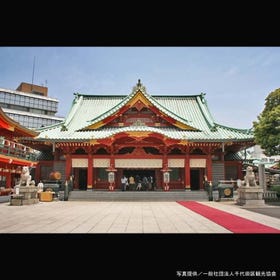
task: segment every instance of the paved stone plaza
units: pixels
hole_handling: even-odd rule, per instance
[[[229,230],[190,210],[182,206],[175,202],[96,202],[62,201],[54,201],[52,202],[41,202],[33,205],[11,206],[6,202],[0,204],[0,233],[108,233],[231,233]],[[201,203],[227,212],[280,230],[280,219],[273,217],[246,210],[240,206],[236,205],[234,201],[226,201],[222,202],[206,201]],[[280,206],[265,206],[268,208],[276,208],[280,211]]]

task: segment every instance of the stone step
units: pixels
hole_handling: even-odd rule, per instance
[[[71,191],[68,200],[71,201],[77,200],[78,201],[167,201],[186,200],[207,201],[208,197],[207,192],[203,191],[171,191],[167,192],[161,191],[124,191],[126,192],[118,191],[112,191],[114,192],[106,191]]]

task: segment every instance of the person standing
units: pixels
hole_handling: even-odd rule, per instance
[[[145,175],[142,179],[143,184],[142,185],[144,191],[148,190],[148,179]]]
[[[136,192],[137,190],[141,191],[142,189],[142,183],[140,178],[137,183]]]
[[[148,178],[148,189],[150,192],[153,188],[153,178],[154,177],[150,176]]]
[[[124,174],[121,179],[121,185],[122,191],[125,191],[126,189],[127,183],[128,185],[128,180],[126,176]]]
[[[129,190],[134,191],[135,189],[135,180],[133,176],[131,175],[129,178]]]

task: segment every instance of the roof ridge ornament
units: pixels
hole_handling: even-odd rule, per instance
[[[136,85],[136,86],[133,87],[133,92],[137,92],[139,90],[143,92],[144,93],[146,93],[146,89],[145,86],[143,86],[142,82],[141,84],[141,79],[138,79],[138,81]]]
[[[200,96],[201,98],[201,100],[203,104],[207,102],[206,101],[205,97],[206,93],[201,92]]]

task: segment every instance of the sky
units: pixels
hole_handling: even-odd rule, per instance
[[[210,111],[216,123],[236,128],[244,129],[251,128],[264,108],[265,100],[269,93],[280,87],[280,47],[124,47],[8,47],[0,47],[0,88],[15,90],[22,82],[31,83],[48,87],[48,96],[59,100],[58,111],[57,115],[64,117],[69,113],[75,92],[92,95],[129,95],[139,79],[146,88],[146,92],[151,95],[193,95],[204,93]]]

